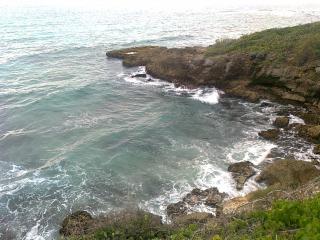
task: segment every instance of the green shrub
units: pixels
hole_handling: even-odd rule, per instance
[[[246,53],[263,53],[272,54],[274,57],[276,62],[291,62],[293,58],[295,60],[291,63],[301,65],[320,57],[320,22],[302,25],[292,27],[271,29],[251,34],[245,35],[238,39],[232,40],[219,40],[213,45],[208,48],[207,52],[207,56],[214,56],[229,53],[237,53],[241,52]]]
[[[226,228],[222,239],[292,239],[307,239],[313,240],[320,239],[320,195],[312,199],[301,201],[276,201],[270,211],[257,211],[230,222]]]
[[[141,240],[200,240],[204,239],[215,240],[310,240],[316,240],[320,239],[320,195],[310,199],[299,201],[280,200],[275,202],[270,211],[256,211],[251,213],[236,217],[221,225],[209,230],[203,225],[193,224],[182,226],[152,225],[147,215],[142,218],[137,218],[133,221],[109,225],[99,229],[92,234],[85,236],[67,238],[70,240],[120,240],[124,239]]]

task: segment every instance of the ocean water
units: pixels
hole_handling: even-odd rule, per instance
[[[191,90],[178,88],[162,80],[156,79],[150,82],[130,76],[144,68],[124,68],[119,60],[107,59],[105,55],[106,50],[143,45],[159,45],[177,47],[212,44],[216,39],[238,37],[243,34],[272,27],[288,26],[320,20],[320,9],[238,8],[179,11],[118,10],[114,9],[84,10],[40,7],[36,8],[0,8],[0,225],[0,239],[55,239],[58,235],[59,225],[66,215],[77,210],[84,209],[95,215],[129,207],[139,207],[165,217],[165,205],[179,200],[183,194],[195,187],[205,188],[215,186],[233,196],[245,193],[257,187],[254,181],[249,181],[242,192],[237,192],[231,175],[226,171],[229,163],[245,160],[258,164],[274,149],[287,152],[302,159],[309,159],[311,152],[308,145],[301,141],[301,148],[291,148],[289,135],[285,138],[281,147],[258,138],[258,131],[269,128],[277,111],[283,107],[279,105],[253,104],[236,99],[224,97],[220,90],[207,88]],[[292,121],[302,121],[292,115]]]

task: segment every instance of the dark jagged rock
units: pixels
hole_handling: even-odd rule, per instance
[[[59,233],[65,236],[76,235],[82,235],[87,233],[88,231],[89,226],[93,218],[92,217],[88,212],[84,211],[76,211],[70,215],[65,218],[62,223],[62,226]]]
[[[267,140],[277,140],[279,138],[280,132],[278,129],[270,129],[268,130],[259,132],[259,134],[258,132],[259,136]]]
[[[261,102],[260,107],[274,107],[274,103],[268,102]]]
[[[194,189],[184,197],[183,197],[182,201],[168,205],[167,209],[167,213],[169,217],[174,218],[181,215],[186,214],[187,214],[190,206],[194,206],[202,204],[204,204],[210,207],[217,208],[221,204],[223,200],[223,199],[228,195],[224,193],[220,193],[218,189],[214,187],[215,188],[210,188],[205,190],[201,190],[197,188]]]
[[[263,182],[270,186],[278,185],[285,188],[294,188],[308,182],[310,180],[320,176],[320,171],[310,162],[301,161],[295,160],[276,160],[264,168],[260,174],[256,179],[257,182]]]
[[[167,207],[167,215],[173,218],[180,215],[186,214],[188,209],[185,203],[186,202],[180,201],[178,202],[173,204],[169,204]]]
[[[228,167],[228,171],[231,172],[233,177],[236,182],[236,186],[237,190],[242,190],[245,183],[249,178],[253,176],[256,172],[253,167],[255,166],[250,162],[248,161],[243,161],[245,162],[241,162],[232,164]]]
[[[139,74],[135,74],[130,77],[134,78],[136,77],[137,78],[146,78],[147,76],[147,74],[143,73],[137,73]]]
[[[274,122],[273,125],[279,128],[286,128],[289,124],[289,117],[277,117]]]

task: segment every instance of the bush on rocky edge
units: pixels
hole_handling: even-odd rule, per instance
[[[280,240],[310,239],[320,239],[320,197],[319,195],[314,198],[302,201],[276,201],[270,211],[258,211],[233,219],[220,234],[221,239],[228,240],[230,239],[235,240],[246,240],[252,239],[269,240],[276,239]]]
[[[85,235],[70,236],[61,239],[76,240],[100,240],[115,239],[119,240],[126,239],[133,239],[158,240],[162,239],[179,240],[184,240],[191,239],[198,240],[202,239],[217,240],[249,240],[253,239],[266,240],[271,240],[275,239],[282,240],[315,239],[320,239],[320,195],[316,195],[315,197],[301,201],[299,200],[277,200],[269,211],[256,211],[232,217],[224,223],[216,224],[214,219],[205,223],[198,223],[182,225],[166,225],[160,224],[154,225],[151,218],[146,215],[141,215],[137,218],[133,218],[132,221],[127,221],[110,224],[102,227],[89,234]]]
[[[220,40],[215,44],[209,47],[207,51],[207,56],[214,56],[224,54],[240,52],[249,53],[270,54],[274,56],[276,62],[286,62],[288,61],[296,65],[301,66],[309,62],[316,60],[320,58],[320,22],[310,24],[292,27],[271,29],[243,36],[239,39],[233,40]]]

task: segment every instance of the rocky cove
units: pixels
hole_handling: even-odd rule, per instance
[[[111,51],[107,52],[107,57],[121,59],[125,67],[146,66],[146,72],[135,76],[150,81],[147,75],[167,81],[183,88],[215,87],[225,92],[224,97],[239,97],[251,102],[266,100],[294,106],[287,111],[280,112],[274,122],[274,128],[259,133],[260,137],[274,142],[281,141],[281,136],[289,132],[297,138],[302,138],[312,144],[314,154],[320,154],[320,55],[320,23],[314,23],[291,28],[279,29],[273,29],[243,37],[237,40],[222,40],[211,46],[207,47],[170,48],[151,46],[131,48]],[[197,224],[196,231],[203,233],[198,239],[220,239],[222,229],[240,215],[256,211],[267,211],[271,209],[274,201],[281,199],[288,200],[304,200],[316,196],[320,191],[320,174],[318,158],[312,159],[308,162],[279,155],[268,157],[275,161],[264,161],[258,165],[245,161],[231,164],[228,169],[235,181],[237,190],[241,190],[248,179],[253,178],[257,183],[262,184],[263,188],[247,195],[231,198],[213,186],[207,189],[194,189],[186,195],[181,197],[181,201],[167,206],[167,215],[173,224],[163,224],[158,216],[137,210],[132,210],[94,218],[88,213],[84,211],[75,212],[66,218],[62,224],[60,232],[64,237],[91,239],[92,235],[101,229],[111,226],[111,233],[105,231],[100,239],[124,239],[121,231],[129,232],[133,230],[122,225],[130,226],[133,221],[136,225],[131,227],[137,231],[130,237],[137,239],[142,234],[137,228],[145,229],[141,231],[148,231],[153,228],[158,233],[141,239],[171,239],[166,234],[178,228],[185,227],[191,224]],[[205,205],[215,209],[213,213],[190,211],[196,206]],[[289,118],[292,114],[303,119],[304,123],[290,123]],[[192,236],[173,239],[194,239],[196,232]]]

